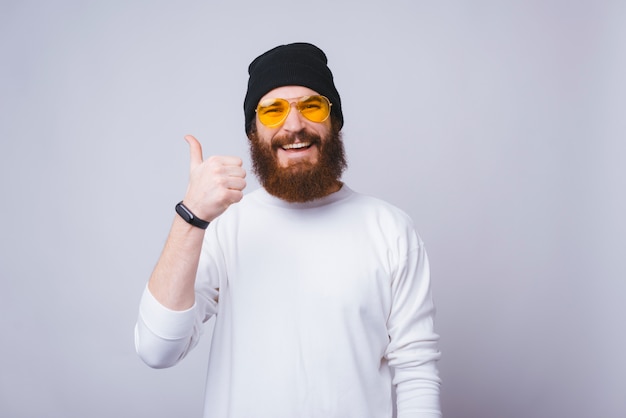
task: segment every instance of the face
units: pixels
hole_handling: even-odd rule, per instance
[[[269,193],[290,202],[303,202],[320,198],[338,190],[341,186],[339,179],[346,166],[345,154],[338,127],[333,126],[331,118],[319,123],[307,120],[293,105],[284,123],[272,128],[267,127],[256,120],[256,128],[249,135],[253,167],[262,184]],[[285,86],[272,90],[262,97],[260,101],[270,98],[283,98],[289,101],[305,96],[319,94],[309,88],[298,86]]]
[[[259,139],[269,145],[273,142],[279,146],[275,147],[277,164],[281,167],[288,167],[305,162],[315,164],[319,160],[320,144],[311,143],[302,138],[303,133],[313,134],[323,138],[327,136],[330,131],[331,123],[329,118],[320,123],[312,122],[303,117],[292,103],[290,112],[283,124],[273,128],[269,128],[264,125],[256,118],[256,126]],[[260,102],[269,98],[283,98],[289,101],[305,96],[319,94],[313,90],[300,86],[284,86],[272,90],[260,99]]]

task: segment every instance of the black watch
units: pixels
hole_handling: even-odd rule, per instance
[[[176,212],[188,223],[203,230],[207,228],[210,222],[208,222],[196,217],[181,201],[175,207]]]

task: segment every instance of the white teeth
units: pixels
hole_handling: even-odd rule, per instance
[[[308,142],[298,142],[300,143],[295,143],[284,145],[282,148],[286,150],[293,149],[299,149],[308,147],[311,144]]]

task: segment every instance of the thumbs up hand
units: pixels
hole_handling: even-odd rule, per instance
[[[246,186],[246,172],[241,158],[230,156],[212,156],[204,160],[202,153],[202,147],[199,140],[188,134],[185,138],[190,147],[190,178],[188,188],[183,203],[199,218],[210,222],[223,213],[231,204],[239,202],[243,196],[243,190]]]

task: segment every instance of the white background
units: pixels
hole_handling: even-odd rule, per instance
[[[626,3],[619,1],[326,1],[309,2],[1,0],[0,5],[0,325],[0,416],[9,418],[200,417],[209,337],[178,367],[152,371],[134,354],[133,331],[139,298],[167,235],[175,204],[185,192],[188,169],[188,148],[182,137],[191,132],[203,142],[205,153],[241,155],[249,168],[242,107],[249,61],[274,45],[298,41],[314,42],[326,51],[344,104],[344,135],[350,166],[344,180],[355,190],[381,197],[406,210],[414,219],[431,257],[442,357],[440,364],[444,415],[448,418],[622,418],[626,416],[625,248]],[[251,175],[249,190],[258,187]]]

